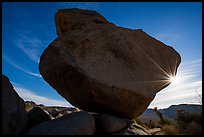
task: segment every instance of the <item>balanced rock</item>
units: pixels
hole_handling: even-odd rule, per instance
[[[55,16],[55,20],[58,37],[45,49],[40,58],[39,69],[43,79],[51,85],[57,92],[74,106],[87,111],[107,113],[131,119],[141,114],[149,105],[154,98],[157,92],[169,85],[171,76],[175,76],[179,65],[181,61],[180,55],[172,47],[168,46],[145,33],[142,29],[135,30],[119,27],[109,22],[103,17],[95,11],[75,9],[64,9],[57,12]]]
[[[94,117],[90,114],[87,112],[82,111],[80,112],[76,112],[62,116],[58,118],[48,121],[41,123],[33,127],[29,130],[28,130],[26,134],[31,135],[92,135],[94,134],[96,130]]]
[[[25,111],[25,107],[24,100],[17,94],[9,80],[5,75],[2,75],[2,113],[1,111],[2,117],[2,134],[5,135],[15,135],[19,134],[25,129],[27,122],[27,112]]]

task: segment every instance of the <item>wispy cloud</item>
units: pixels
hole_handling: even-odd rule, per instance
[[[38,73],[34,73],[25,69],[24,69],[12,61],[7,55],[4,54],[2,55],[5,60],[11,65],[16,68],[26,73],[36,77],[43,77]]]
[[[202,70],[202,59],[197,59],[199,60],[190,61],[182,63],[181,64],[179,68],[176,77],[180,80],[176,83],[172,83],[167,87],[161,91],[157,93],[157,94],[155,98],[151,103],[148,108],[152,108],[157,106],[159,108],[166,108],[173,104],[180,104],[185,103],[190,104],[195,103],[199,104],[198,98],[198,94],[202,96],[202,80],[200,76],[201,76]]]
[[[99,6],[98,3],[94,2],[59,2],[58,5],[62,8],[76,8],[85,9],[89,9],[96,10],[98,7]]]
[[[175,46],[180,44],[176,44],[175,43],[175,42],[179,43],[181,38],[184,36],[180,34],[182,33],[179,32],[182,32],[178,30],[180,29],[176,27],[171,27],[168,29],[164,29],[166,30],[160,29],[163,31],[155,33],[154,33],[151,35],[160,41],[165,43],[166,44],[172,46],[170,45],[174,45],[174,47],[177,47]]]
[[[178,39],[180,35],[176,33],[174,35],[170,35],[173,33],[167,32],[162,32],[164,33],[157,34],[156,37],[157,38],[162,41],[173,40],[174,40],[174,41]]]
[[[62,106],[69,107],[73,105],[70,104],[66,101],[61,100],[57,100],[53,99],[38,95],[33,91],[29,90],[31,89],[26,88],[20,84],[14,83],[12,83],[16,92],[18,93],[20,97],[24,99],[24,101],[33,101],[37,104],[42,104],[48,106]]]
[[[41,42],[38,38],[30,36],[28,33],[24,32],[19,32],[17,36],[16,34],[16,38],[13,41],[16,46],[22,51],[32,60],[38,63],[39,63],[40,56],[41,52],[40,51],[43,45],[42,40]]]

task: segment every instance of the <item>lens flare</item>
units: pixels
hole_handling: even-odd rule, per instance
[[[174,76],[170,77],[170,82],[173,84],[178,84],[179,82],[179,78]]]

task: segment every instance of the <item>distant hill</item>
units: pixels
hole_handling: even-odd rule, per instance
[[[187,111],[191,113],[201,113],[202,111],[202,105],[192,104],[182,104],[178,105],[173,105],[168,108],[164,109],[162,109],[159,111],[170,118],[174,119],[176,116],[176,110],[181,109]]]
[[[191,113],[201,113],[202,111],[202,105],[192,104],[181,104],[179,105],[172,105],[168,108],[163,109],[159,109],[159,111],[164,115],[162,116],[166,119],[173,120],[176,118],[176,110],[181,109],[187,111]],[[152,121],[158,121],[159,119],[159,118],[156,113],[155,113],[153,109],[148,109],[142,113],[138,118],[144,122],[147,122],[151,120]]]

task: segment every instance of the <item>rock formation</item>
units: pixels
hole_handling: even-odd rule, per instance
[[[27,114],[25,110],[25,107],[24,100],[17,94],[9,80],[5,75],[2,75],[2,113],[2,134],[5,135],[15,135],[19,134],[25,129],[27,122]]]
[[[56,29],[58,36],[44,51],[40,58],[39,69],[41,74],[45,81],[49,83],[57,92],[74,106],[87,111],[100,112],[112,114],[114,115],[131,119],[141,114],[148,106],[154,98],[156,93],[170,84],[170,77],[175,76],[181,60],[180,56],[172,47],[168,46],[152,37],[140,29],[135,30],[119,27],[109,22],[103,17],[95,11],[75,9],[64,9],[57,12],[55,16]]]

